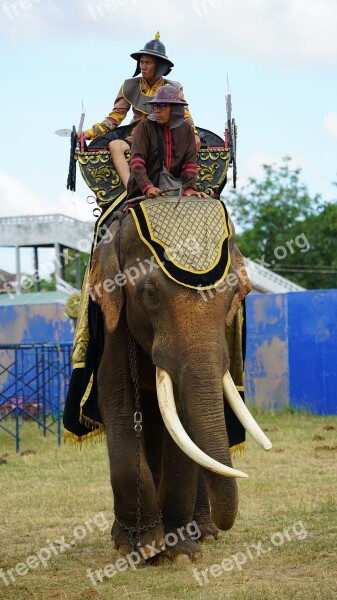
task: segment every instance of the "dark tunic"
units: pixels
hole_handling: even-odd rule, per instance
[[[160,165],[156,129],[156,122],[146,119],[138,124],[135,131],[131,149],[131,174],[127,185],[128,199],[143,195],[151,187],[158,187],[159,183]],[[197,154],[194,131],[190,124],[184,122],[174,129],[164,126],[160,127],[162,134],[166,167],[174,177],[181,178],[183,182],[183,192],[190,190],[196,190],[197,170]]]

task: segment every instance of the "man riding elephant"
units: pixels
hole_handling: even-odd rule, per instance
[[[182,187],[182,195],[189,196],[208,197],[205,193],[196,191],[197,175],[197,152],[192,127],[184,118],[184,107],[187,103],[180,98],[177,89],[171,85],[167,84],[159,89],[154,99],[147,102],[152,108],[152,114],[138,125],[133,139],[131,155],[131,175],[127,184],[128,197],[133,198],[144,193],[147,198],[153,198],[161,195],[161,175],[164,171],[165,175]]]
[[[137,61],[137,66],[133,77],[124,81],[117,95],[112,111],[103,121],[94,125],[83,134],[85,140],[92,140],[103,134],[113,130],[121,124],[132,106],[133,116],[131,124],[135,126],[141,121],[146,118],[150,110],[146,102],[154,97],[159,89],[166,84],[172,85],[177,89],[180,99],[184,100],[183,86],[178,82],[172,81],[165,78],[170,72],[174,65],[166,55],[165,45],[160,40],[159,31],[154,39],[146,43],[143,49],[130,55]],[[124,139],[110,141],[109,148],[114,165],[126,189],[130,173],[128,164],[124,154],[131,147],[132,135]],[[194,127],[191,115],[185,105],[184,114],[184,119]],[[197,150],[200,146],[200,140],[194,128]],[[142,77],[137,77],[140,73]]]

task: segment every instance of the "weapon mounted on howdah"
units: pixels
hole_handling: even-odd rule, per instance
[[[71,137],[70,160],[67,184],[67,190],[76,191],[76,163],[78,163],[84,180],[95,196],[99,208],[105,208],[110,205],[116,208],[126,199],[126,191],[114,166],[108,146],[113,139],[122,139],[131,134],[132,125],[120,126],[114,130],[97,137],[87,145],[81,134],[85,112],[82,104],[82,111],[79,128],[57,130],[58,135]],[[212,197],[219,197],[227,181],[228,168],[232,168],[232,177],[233,187],[236,187],[236,145],[237,129],[232,113],[231,93],[226,96],[227,121],[223,140],[219,135],[201,127],[197,127],[201,145],[197,160],[198,166],[198,179],[197,188]],[[130,152],[124,154],[129,162]]]

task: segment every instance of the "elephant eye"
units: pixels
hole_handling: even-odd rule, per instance
[[[150,303],[151,307],[155,308],[159,307],[159,301],[158,294],[157,290],[155,286],[149,283],[146,283],[141,286],[140,291],[145,304],[148,305]]]

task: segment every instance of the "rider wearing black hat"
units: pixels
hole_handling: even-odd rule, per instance
[[[165,45],[160,41],[160,35],[158,31],[154,39],[146,43],[143,49],[130,55],[133,59],[137,60],[137,67],[133,76],[134,77],[140,74],[141,70],[139,62],[142,55],[146,55],[154,57],[157,59],[157,67],[156,74],[158,77],[168,75],[172,69],[174,65],[168,58],[166,55]]]
[[[176,88],[180,98],[184,100],[183,86],[178,82],[169,80],[163,77],[168,75],[174,65],[167,56],[164,44],[160,40],[160,35],[158,31],[155,38],[145,44],[144,48],[130,55],[137,61],[137,66],[133,77],[124,81],[119,91],[112,111],[101,123],[97,123],[84,133],[84,139],[93,139],[120,126],[131,106],[133,111],[133,117],[131,124],[137,125],[139,121],[147,117],[151,110],[148,101],[155,97],[156,93],[163,85],[170,84]],[[119,174],[125,186],[129,177],[129,168],[123,152],[130,148],[131,137],[124,140],[114,140],[110,142],[109,147],[115,167]],[[184,113],[184,119],[194,127],[191,115],[185,106]],[[197,148],[201,144],[195,130]]]

